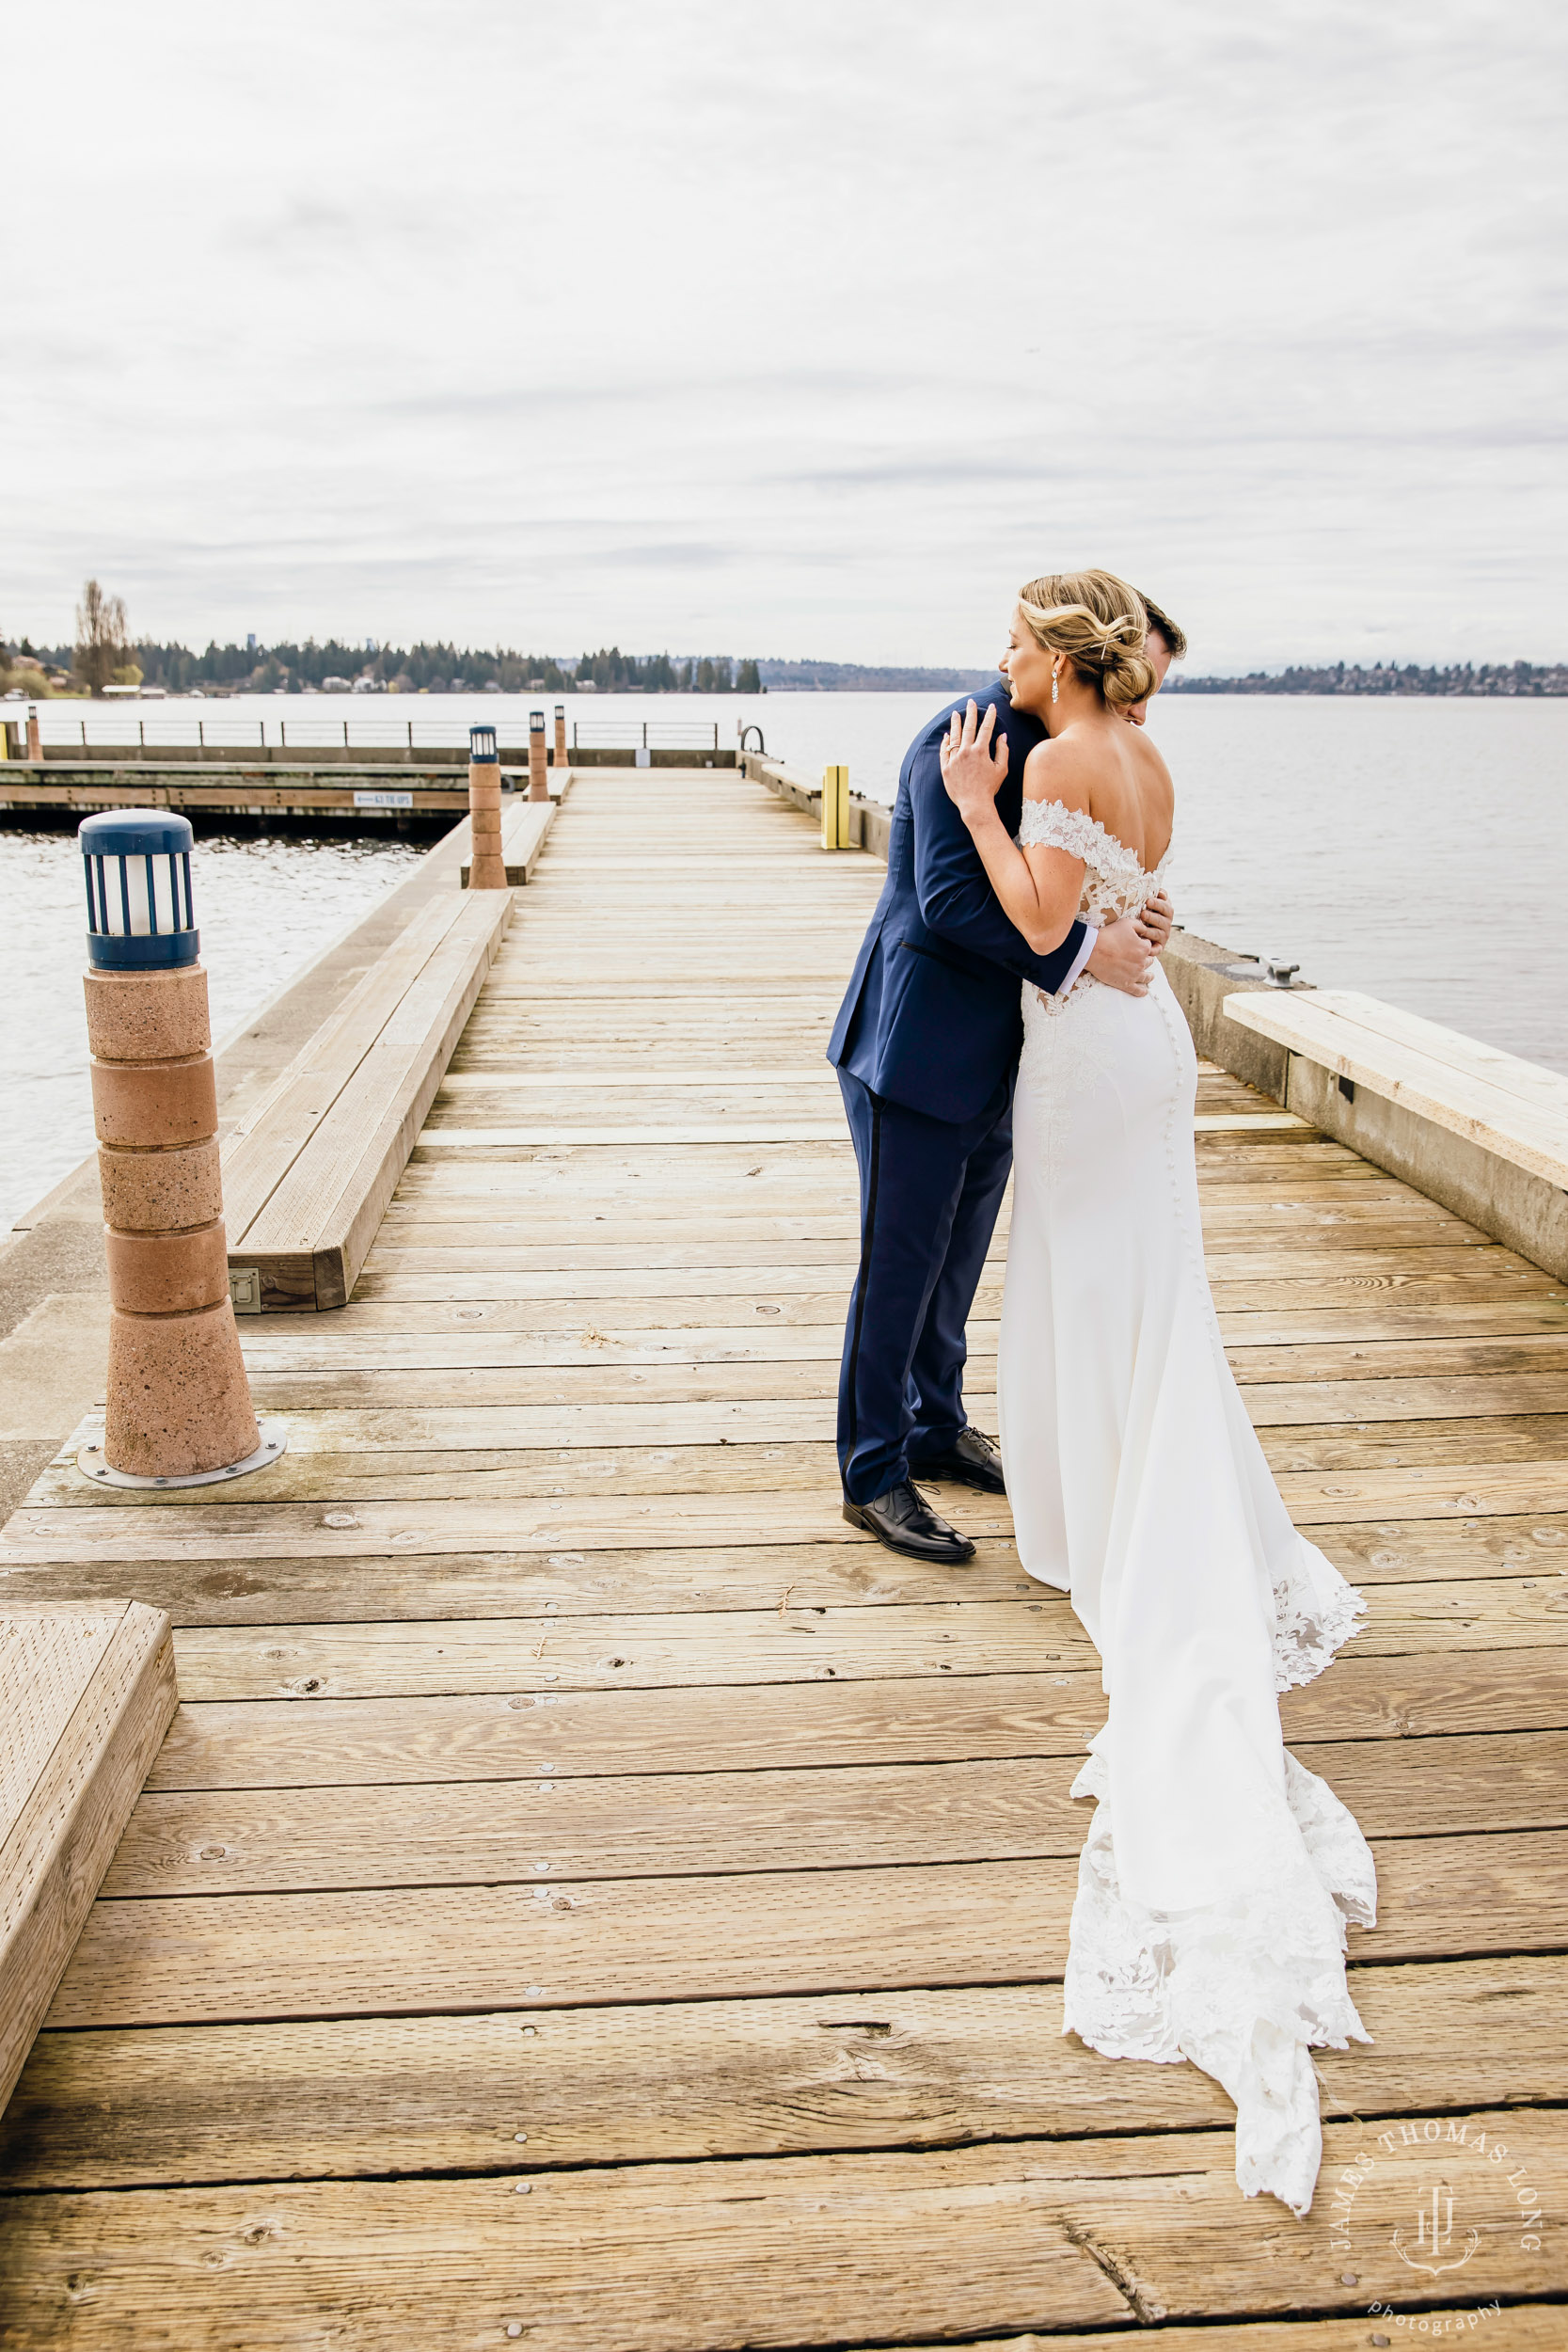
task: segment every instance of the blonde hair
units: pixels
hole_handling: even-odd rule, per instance
[[[1142,701],[1156,690],[1159,678],[1146,653],[1148,616],[1139,595],[1122,580],[1103,570],[1090,569],[1076,574],[1042,576],[1025,584],[1019,596],[1020,612],[1030,634],[1042,650],[1067,655],[1079,677],[1097,688],[1109,707],[1121,709]]]

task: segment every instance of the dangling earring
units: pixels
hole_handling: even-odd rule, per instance
[[[1059,682],[1057,674],[1053,670],[1051,698],[1053,705],[1056,705],[1059,700]]]

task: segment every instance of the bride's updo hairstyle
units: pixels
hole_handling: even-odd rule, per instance
[[[1031,635],[1043,651],[1067,655],[1080,679],[1098,688],[1109,707],[1121,709],[1140,702],[1156,691],[1160,680],[1145,651],[1148,619],[1141,598],[1126,582],[1103,570],[1092,569],[1074,574],[1043,576],[1027,583],[1019,593],[1020,612]]]

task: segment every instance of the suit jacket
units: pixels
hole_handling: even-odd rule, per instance
[[[967,828],[942,784],[938,748],[953,710],[966,707],[966,695],[931,719],[906,754],[891,822],[887,877],[832,1034],[828,1057],[876,1093],[951,1123],[974,1119],[1010,1080],[1022,1044],[1021,981],[1053,993],[1069,971],[1085,934],[1076,920],[1062,946],[1048,956],[1036,955],[1002,911]],[[1016,834],[1022,814],[1023,763],[1045,731],[1034,716],[1013,710],[1002,678],[974,698],[981,717],[989,706],[997,711],[995,735],[1009,741],[1008,773],[996,803],[1009,832]]]

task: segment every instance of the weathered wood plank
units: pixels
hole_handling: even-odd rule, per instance
[[[1248,2321],[1245,2341],[1247,2352],[1364,2352],[1364,2346],[1404,2342],[1404,2334],[1388,2334],[1389,2328],[1408,2331],[1425,2323],[1422,2332],[1436,2339],[1461,2340],[1484,2323],[1491,2342],[1508,2352],[1558,2352],[1562,2318],[1560,2304],[1494,2303],[1478,2306],[1434,2305],[1424,2309],[1419,2318],[1402,2310],[1390,2319],[1391,2304],[1353,2318]],[[970,2341],[967,2352],[1104,2352],[1126,2338],[1111,2333],[1055,2332]],[[1238,2330],[1232,2326],[1199,2324],[1163,2328],[1167,2352],[1233,2352]],[[859,2344],[851,2352],[946,2352],[938,2344],[891,2346]]]
[[[1287,1370],[1250,1374],[1253,1351],[1263,1351],[1265,1363],[1288,1366],[1296,1348],[1321,1348],[1333,1362],[1379,1347],[1412,1351],[1406,1369],[1466,1369],[1463,1361],[1445,1368],[1421,1350],[1560,1350],[1568,1334],[1568,1306],[1548,1298],[1539,1301],[1444,1307],[1437,1311],[1392,1309],[1338,1314],[1227,1312],[1220,1324],[1240,1374],[1245,1377],[1293,1377]],[[609,1314],[584,1315],[570,1301],[423,1300],[372,1301],[357,1295],[329,1327],[346,1337],[380,1331],[388,1337],[467,1328],[581,1333],[592,1327],[607,1338],[651,1330],[667,1333],[731,1328],[754,1330],[778,1325],[842,1331],[847,1295],[835,1291],[746,1304],[743,1321],[732,1323],[694,1313],[690,1303],[625,1302]],[[265,1316],[247,1322],[243,1337],[247,1346],[288,1334],[327,1336],[326,1327],[293,1318]],[[999,1294],[989,1280],[969,1327],[980,1343],[996,1333]]]
[[[276,1788],[536,1779],[546,1765],[557,1778],[619,1774],[632,1758],[643,1771],[697,1773],[735,1767],[735,1702],[725,1688],[689,1687],[675,1691],[567,1692],[543,1711],[528,1695],[483,1694],[314,1702],[307,1711],[277,1701],[188,1702],[181,1707],[147,1785],[156,1790]],[[1105,1702],[1097,1671],[1053,1669],[976,1678],[767,1686],[752,1691],[745,1712],[745,1757],[750,1768],[948,1761],[987,1756],[1080,1755],[1104,1719]],[[1287,1740],[1331,1742],[1568,1728],[1568,1650],[1524,1655],[1466,1652],[1387,1660],[1345,1656],[1329,1675],[1283,1699]],[[1332,1756],[1322,1767],[1332,1780],[1342,1766]]]
[[[1077,1869],[1073,1860],[1043,1860],[708,1877],[103,1901],[94,1907],[48,2016],[55,2027],[586,2004],[1033,1981],[1060,1977]],[[1374,1937],[1352,1931],[1353,1956],[1386,1963],[1561,1950],[1568,1942],[1568,1833],[1543,1830],[1376,1842],[1381,1919]]]
[[[847,1539],[843,1544],[563,1553],[515,1557],[494,1553],[360,1560],[349,1578],[336,1560],[213,1563],[200,1559],[71,1565],[72,1589],[83,1596],[113,1597],[128,1581],[182,1625],[349,1623],[395,1618],[536,1617],[555,1606],[565,1613],[779,1607],[784,1602],[797,1618],[807,1607],[944,1598],[952,1590],[947,1575]],[[1387,1522],[1308,1530],[1342,1569],[1363,1584],[1505,1576],[1532,1591],[1560,1581],[1554,1545],[1568,1538],[1568,1522],[1499,1518],[1462,1522]],[[612,1454],[580,1456],[583,1490],[623,1491],[626,1477],[647,1491],[684,1490],[690,1477],[673,1463]],[[531,1457],[479,1454],[468,1489],[459,1463],[456,1489],[549,1494],[561,1474],[558,1457],[536,1456],[540,1469],[493,1470],[486,1466]],[[982,1538],[962,1589],[978,1599],[1024,1591],[1013,1548],[999,1538]],[[49,1565],[10,1572],[5,1589],[19,1600],[47,1602],[58,1589],[58,1569]],[[768,1449],[753,1449],[753,1463],[736,1473],[736,1490],[769,1486]],[[431,1504],[454,1490],[451,1474],[415,1488]],[[1526,1666],[1517,1649],[1502,1653],[1511,1670]]]
[[[1196,2068],[1112,2066],[1061,2029],[1061,1993],[1049,1984],[566,2010],[44,2033],[0,2126],[0,2182],[8,2192],[277,2178],[428,2173],[957,2144],[972,2139],[1227,2128],[1230,2111],[1220,2087]],[[1568,2100],[1568,1961],[1549,1956],[1354,1970],[1350,1987],[1372,2042],[1319,2057],[1324,2116],[1370,2118]],[[1431,2062],[1434,2045],[1446,2053],[1440,2081]]]
[[[549,1186],[506,1215],[487,1189],[410,1192],[404,1184],[388,1210],[379,1237],[385,1247],[411,1239],[481,1248],[489,1226],[500,1241],[578,1243],[625,1239],[646,1232],[652,1240],[715,1242],[714,1216],[694,1213],[689,1201],[661,1190],[633,1193],[630,1185],[612,1223],[604,1214],[560,1200]],[[1298,1197],[1281,1204],[1273,1189],[1259,1202],[1204,1200],[1204,1230],[1211,1242],[1256,1243],[1266,1235],[1272,1248],[1294,1247],[1304,1233],[1308,1243],[1321,1248],[1324,1233],[1353,1225],[1362,1241],[1372,1235],[1381,1249],[1443,1245],[1490,1247],[1487,1237],[1430,1203],[1354,1200],[1348,1208],[1306,1202],[1299,1195],[1328,1188],[1292,1187]],[[754,1215],[756,1180],[752,1179],[722,1223],[724,1241],[793,1241],[829,1236],[853,1239],[859,1234],[856,1206],[828,1186],[809,1216],[782,1204],[765,1216]],[[1011,1222],[1005,1207],[997,1221],[994,1255],[999,1258]]]
[[[562,1476],[556,1493],[522,1502],[462,1496],[429,1513],[396,1502],[345,1500],[340,1510],[283,1502],[214,1502],[168,1512],[62,1505],[45,1509],[24,1505],[4,1531],[0,1561],[15,1568],[57,1560],[104,1561],[198,1556],[212,1560],[453,1552],[686,1549],[705,1543],[872,1545],[844,1521],[837,1485],[803,1484],[774,1496],[678,1482],[665,1496],[577,1493]],[[1280,1481],[1299,1525],[1323,1526],[1381,1516],[1415,1519],[1552,1513],[1561,1505],[1568,1464],[1528,1461],[1424,1470],[1346,1471],[1328,1481],[1306,1473]],[[1012,1534],[1006,1499],[965,1492],[965,1524],[976,1539]]]
[[[436,1619],[428,1632],[417,1624],[371,1626],[348,1617],[339,1624],[197,1627],[176,1633],[181,1683],[193,1699],[356,1697],[568,1691],[863,1679],[1017,1672],[1022,1657],[1036,1664],[1087,1669],[1096,1653],[1066,1611],[1029,1636],[1007,1609],[974,1602],[943,1625],[941,1608],[825,1609],[809,1648],[774,1611],[578,1617],[562,1612],[557,1621]],[[1483,1584],[1386,1587],[1369,1628],[1358,1636],[1359,1655],[1394,1657],[1466,1649],[1560,1651],[1568,1619],[1563,1595],[1499,1581]]]
[[[22,2352],[55,2342],[67,2316],[77,2344],[150,2341],[178,2306],[183,2344],[237,2348],[307,2341],[326,2323],[355,2346],[497,2342],[514,2324],[547,2348],[612,2344],[630,2352],[718,2352],[718,2347],[883,2341],[999,2328],[1103,2328],[1184,2317],[1354,2312],[1365,2335],[1367,2304],[1397,2280],[1396,2232],[1408,2231],[1432,2159],[1397,2144],[1364,2169],[1355,2205],[1355,2269],[1336,2248],[1327,2203],[1304,2225],[1252,2208],[1240,2228],[1229,2134],[1197,2133],[892,2154],[833,2155],[535,2173],[522,2201],[511,2177],[181,2189],[16,2200],[0,2259],[0,2308]],[[1485,2110],[1474,2126],[1528,2160],[1542,2200],[1541,2257],[1521,2250],[1515,2229],[1483,2232],[1466,2279],[1476,2297],[1529,2293],[1562,2259],[1563,2148],[1513,2112]],[[1355,2162],[1362,2127],[1349,2123],[1324,2135],[1330,2173]],[[1437,2283],[1400,2298],[1435,2306]]]
[[[545,1779],[404,1783],[401,1787],[166,1791],[139,1799],[103,1882],[104,1898],[263,1893],[318,1888],[525,1883],[533,1878],[584,1880],[997,1861],[1078,1854],[1088,1814],[1069,1793],[1083,1754],[976,1760],[746,1770],[739,1727],[724,1769],[557,1778],[546,1747]],[[1297,1750],[1301,1763],[1327,1779],[1370,1837],[1568,1827],[1568,1735],[1498,1731],[1402,1741],[1318,1744]]]

